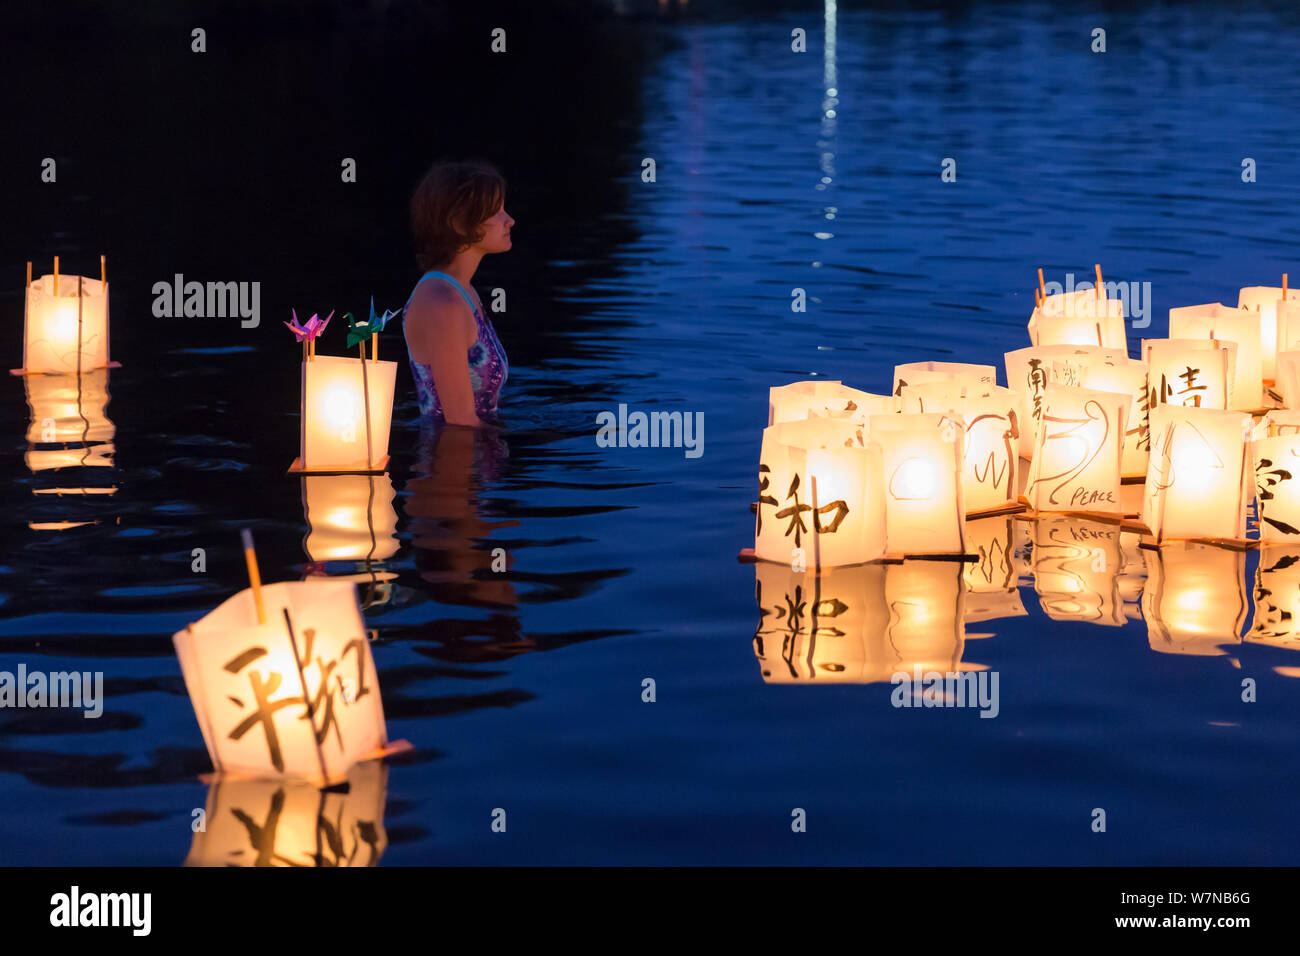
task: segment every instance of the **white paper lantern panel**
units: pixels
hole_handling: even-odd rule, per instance
[[[1294,327],[1288,332],[1283,332],[1280,322],[1284,298],[1282,287],[1242,287],[1239,291],[1238,308],[1247,309],[1258,314],[1260,323],[1263,364],[1263,375],[1266,380],[1275,379],[1276,352],[1288,349],[1300,343],[1300,339],[1288,338],[1289,335],[1300,336],[1300,327]],[[1284,300],[1292,306],[1300,306],[1300,293],[1288,289]],[[1292,315],[1300,318],[1300,311],[1295,311]]]
[[[301,454],[290,470],[312,472],[382,471],[386,468],[397,362],[366,360],[364,374],[360,358],[317,355],[302,364],[302,385]],[[367,435],[367,394],[370,428]]]
[[[1266,413],[1256,427],[1256,437],[1270,437],[1300,433],[1300,410],[1283,408],[1285,409],[1273,409]]]
[[[1285,433],[1271,437],[1257,437],[1255,444],[1254,476],[1259,510],[1259,538],[1261,542],[1288,544],[1300,544],[1300,432],[1294,426]]]
[[[890,556],[965,553],[965,509],[962,490],[964,422],[940,413],[873,416],[870,420],[870,444],[878,450],[882,468],[885,505],[886,550]]]
[[[1149,645],[1155,652],[1196,656],[1221,656],[1228,652],[1224,648],[1240,643],[1249,612],[1245,589],[1245,552],[1204,544],[1183,542],[1156,550],[1145,550],[1148,578],[1142,597],[1142,611],[1148,627]]]
[[[1148,367],[1149,406],[1163,404],[1211,409],[1227,409],[1234,392],[1236,343],[1206,339],[1148,339],[1142,341],[1143,359]]]
[[[1260,315],[1250,310],[1230,308],[1218,303],[1174,308],[1170,310],[1169,339],[1187,339],[1204,338],[1236,342],[1234,374],[1231,380],[1228,408],[1244,410],[1259,409],[1263,404],[1263,366]]]
[[[1121,499],[1121,470],[1129,397],[1124,394],[1051,384],[1045,390],[1042,421],[1030,467],[1025,496],[1030,508],[1038,512],[1072,512],[1121,516],[1125,513]]]
[[[1070,345],[1077,346],[1095,346],[1116,349],[1127,353],[1127,340],[1122,301],[1117,299],[1099,298],[1094,287],[1077,291],[1047,296],[1042,305],[1034,308],[1027,326],[1031,343],[1036,346]]]
[[[1300,349],[1300,294],[1293,290],[1288,290],[1288,299],[1276,301],[1274,311],[1276,318],[1276,353]],[[1265,313],[1267,307],[1261,306],[1261,315]]]
[[[885,515],[879,454],[866,443],[866,426],[833,419],[807,419],[773,425],[764,430],[761,449],[755,531],[755,554],[758,559],[814,569],[856,564],[881,558],[885,543]]]
[[[1300,350],[1280,351],[1277,356],[1275,390],[1285,408],[1300,408]]]
[[[1128,361],[1120,364],[1084,362],[1079,366],[1077,379],[1080,386],[1088,389],[1126,394],[1130,400],[1127,412],[1121,472],[1123,478],[1145,478],[1149,455],[1149,413],[1148,367],[1145,362]]]
[[[1151,459],[1143,495],[1142,520],[1158,544],[1171,540],[1212,539],[1244,540],[1248,499],[1253,490],[1251,438],[1255,427],[1250,414],[1232,411],[1162,405],[1151,409]]]
[[[55,295],[55,276],[47,275],[33,281],[26,289],[26,320],[24,340],[24,367],[18,373],[74,373],[112,366],[109,356],[109,324],[107,283],[81,276],[64,274],[58,277],[58,293]]]
[[[1127,353],[1116,349],[1065,345],[1029,347],[1004,353],[1004,361],[1009,389],[1019,395],[1019,456],[1026,459],[1032,456],[1037,425],[1041,417],[1041,406],[1043,391],[1052,381],[1055,360],[1067,357],[1087,357],[1093,361],[1109,361],[1120,363],[1128,361]]]
[[[896,402],[892,396],[880,396],[846,386],[838,381],[814,380],[793,383],[769,389],[769,408],[768,425],[802,420],[811,416],[860,420],[871,414],[896,411]]]
[[[996,370],[994,366],[974,364],[927,361],[897,365],[894,371],[892,394],[899,395],[900,389],[906,386],[939,381],[947,381],[976,387],[996,385]]]
[[[243,590],[173,638],[187,689],[214,767],[219,773],[263,777],[291,777],[326,786],[343,781],[353,765],[378,753],[388,742],[376,673],[353,583],[318,578],[312,581],[270,584],[261,588],[266,623],[259,624],[252,589]]]

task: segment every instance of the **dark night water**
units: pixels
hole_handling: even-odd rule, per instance
[[[416,276],[407,247],[403,201],[423,166],[444,152],[498,160],[510,181],[515,250],[484,262],[475,285],[509,293],[497,326],[511,359],[502,444],[471,451],[421,435],[409,373],[400,371],[391,450],[399,550],[380,567],[396,576],[386,600],[367,608],[392,736],[417,748],[387,768],[384,863],[1298,864],[1293,822],[1300,692],[1296,651],[1239,640],[1231,625],[1201,640],[1165,643],[1140,610],[1143,560],[1124,566],[1106,611],[1121,627],[1050,619],[1025,566],[1018,591],[1024,615],[969,621],[940,651],[1000,673],[1001,713],[891,708],[889,684],[766,681],[756,651],[755,569],[735,559],[752,541],[755,468],[769,385],[820,375],[883,392],[895,364],[929,358],[1001,364],[1002,352],[1026,345],[1034,268],[1153,283],[1156,337],[1171,306],[1219,300],[1298,268],[1295,18],[1284,9],[1195,7],[1062,13],[1052,5],[825,11],[819,3],[714,11],[701,2],[689,17],[621,20],[536,6],[468,13],[399,3],[355,13],[234,5],[222,14],[143,6],[136,22],[111,22],[90,5],[55,39],[33,11],[13,15],[0,105],[16,133],[1,168],[0,297],[9,365],[19,364],[23,261],[89,273],[105,251],[113,283],[112,465],[32,473],[24,462],[30,418],[21,378],[0,380],[4,549],[0,567],[0,669],[103,670],[107,699],[101,720],[53,710],[0,713],[0,859],[7,863],[181,864],[191,847],[191,811],[207,801],[207,759],[170,639],[245,583],[237,529],[254,528],[265,580],[301,580],[308,566],[302,483],[284,473],[297,451],[297,351],[279,321],[320,310],[400,306]],[[705,453],[596,447],[595,413],[619,405],[705,413]],[[262,281],[262,322],[153,318],[151,286],[178,272],[199,280]],[[937,579],[934,635],[955,634],[956,584]],[[117,487],[113,495],[33,495],[53,485]],[[209,23],[209,53],[189,53],[189,29]],[[488,29],[507,26],[511,53],[489,54]],[[358,158],[359,183],[338,182],[343,156]],[[1088,52],[1093,27],[1107,28],[1109,53]],[[42,157],[57,158],[58,184],[39,182]],[[809,290],[808,313],[791,315],[793,287]],[[494,547],[510,554],[508,575],[488,570]],[[957,158],[958,183],[940,183],[942,158]],[[793,28],[808,30],[808,53],[789,52]],[[1241,703],[1241,678],[1258,681],[1258,702]],[[381,340],[381,358],[403,351],[396,330]],[[656,158],[658,182],[640,182],[642,158]],[[1107,809],[1108,833],[1090,832],[1094,807]],[[1258,161],[1258,183],[1240,182],[1245,156]],[[808,811],[807,833],[790,833],[794,807]],[[656,679],[657,703],[641,702],[642,678]],[[507,834],[489,828],[496,807],[508,811]],[[207,549],[207,574],[189,570],[197,547]],[[60,531],[31,524],[90,522]],[[875,663],[907,659],[895,646]]]

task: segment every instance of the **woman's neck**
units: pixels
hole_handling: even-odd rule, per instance
[[[468,250],[457,255],[445,269],[441,270],[452,276],[463,285],[468,288],[484,253],[476,250]]]

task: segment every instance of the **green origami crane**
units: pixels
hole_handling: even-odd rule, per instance
[[[376,314],[372,296],[370,304],[370,311],[368,320],[360,321],[355,320],[351,313],[345,313],[344,317],[348,320],[348,331],[346,343],[348,349],[367,341],[374,335],[382,331],[390,319],[394,317],[399,313],[388,309],[381,315]]]

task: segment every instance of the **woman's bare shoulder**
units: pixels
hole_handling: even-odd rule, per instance
[[[473,321],[473,314],[457,291],[445,282],[433,281],[426,281],[416,289],[405,312],[419,321],[428,321],[436,324],[451,323],[462,329],[468,328]]]

